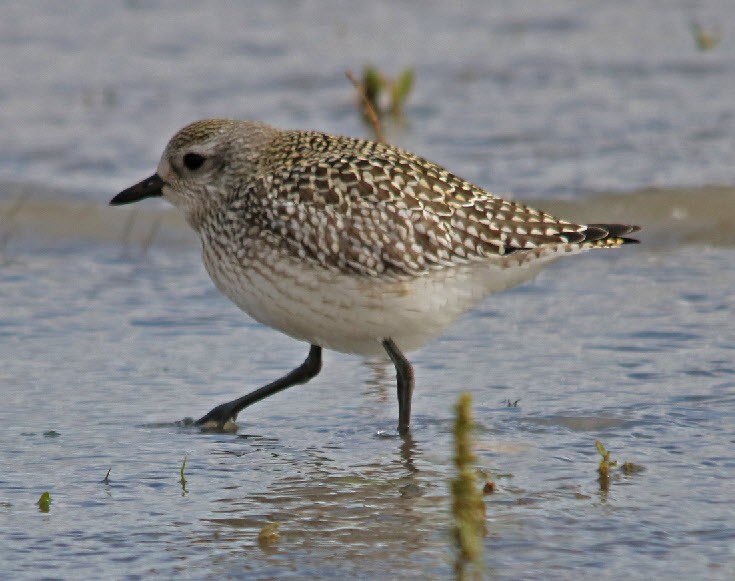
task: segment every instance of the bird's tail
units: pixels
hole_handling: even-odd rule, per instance
[[[638,244],[639,240],[627,237],[626,235],[639,231],[641,227],[633,225],[613,224],[588,224],[586,230],[580,233],[585,237],[578,243],[591,248],[608,248],[617,247],[626,244]]]

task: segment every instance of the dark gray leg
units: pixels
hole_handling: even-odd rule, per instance
[[[386,338],[382,343],[393,363],[396,369],[397,379],[397,392],[399,408],[399,419],[398,430],[399,434],[404,435],[409,431],[410,423],[412,394],[414,386],[414,376],[412,366],[391,338]]]
[[[219,405],[197,421],[196,424],[202,426],[212,425],[221,430],[229,420],[234,421],[241,410],[267,397],[294,385],[306,383],[318,374],[322,366],[321,354],[322,348],[316,345],[311,345],[309,353],[305,361],[298,367],[286,375],[269,384],[232,401]]]

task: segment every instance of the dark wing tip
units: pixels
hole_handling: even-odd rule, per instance
[[[640,231],[640,227],[636,225],[614,224],[589,224],[584,232],[584,237],[585,241],[592,241],[608,239],[619,239],[624,244],[637,244],[640,240],[625,237],[629,234]]]

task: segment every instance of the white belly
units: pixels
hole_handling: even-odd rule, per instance
[[[205,266],[219,290],[254,319],[294,338],[337,351],[366,355],[383,355],[381,342],[390,336],[403,352],[416,349],[440,335],[459,315],[473,307],[487,295],[515,286],[535,276],[546,263],[569,250],[560,248],[543,252],[538,258],[520,253],[505,258],[443,268],[408,280],[394,281],[331,270],[300,261],[275,249],[271,249],[257,261],[245,266],[208,253],[205,246],[203,253]]]

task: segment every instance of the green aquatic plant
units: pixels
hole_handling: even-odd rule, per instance
[[[185,470],[187,463],[187,456],[185,455],[183,459],[182,464],[180,470],[180,482],[182,489],[182,497],[186,492],[186,486],[187,480],[185,476]]]
[[[405,104],[414,87],[415,79],[415,74],[412,68],[404,69],[395,79],[387,76],[372,65],[364,67],[361,80],[356,79],[354,75],[348,70],[346,74],[359,94],[363,119],[372,126],[376,139],[385,143],[379,119],[389,114],[392,119],[397,122],[403,121],[405,114]]]
[[[460,396],[456,409],[456,416],[454,428],[456,477],[451,481],[452,503],[452,511],[454,518],[454,536],[457,552],[455,563],[455,572],[457,579],[465,579],[469,577],[480,579],[484,570],[483,553],[483,540],[486,533],[485,516],[485,505],[478,485],[475,467],[476,457],[473,450],[472,434],[474,427],[472,416],[472,399],[470,394],[465,393]]]
[[[375,139],[379,142],[386,143],[382,130],[380,120],[373,101],[368,95],[368,91],[364,81],[360,82],[351,71],[346,71],[346,75],[360,95],[363,108],[363,117],[372,127]]]
[[[601,491],[606,492],[609,490],[610,483],[614,475],[612,470],[618,466],[618,462],[610,458],[610,453],[598,439],[595,443],[596,448],[601,457],[599,464],[598,469],[600,487]],[[631,476],[644,471],[645,469],[642,465],[626,461],[619,466],[619,472],[626,476]]]
[[[278,542],[280,538],[280,534],[278,531],[280,525],[277,521],[272,523],[269,523],[262,527],[259,533],[258,538],[259,545],[262,547],[272,546]]]
[[[600,476],[609,476],[609,469],[611,465],[610,452],[607,450],[602,442],[596,439],[595,444],[596,449],[601,457],[598,469]]]
[[[697,47],[700,51],[708,51],[713,49],[721,42],[721,36],[718,31],[705,29],[694,21],[691,26],[692,33]]]
[[[48,513],[50,509],[51,499],[50,492],[46,491],[42,493],[37,503],[41,512]]]
[[[396,79],[389,83],[391,97],[390,102],[390,111],[393,116],[398,119],[404,117],[404,110],[405,102],[413,89],[415,78],[414,70],[409,68],[402,71]]]
[[[378,115],[382,115],[382,110],[379,101],[383,92],[385,82],[383,77],[374,66],[368,66],[363,69],[362,85],[364,92],[364,96],[372,108]]]
[[[632,462],[626,461],[620,466],[620,471],[626,476],[630,476],[644,471],[645,470],[644,466]]]
[[[403,117],[405,104],[413,88],[415,80],[415,74],[412,68],[405,69],[395,78],[389,77],[372,65],[368,65],[363,70],[362,85],[365,97],[379,116],[389,113],[397,120]]]
[[[598,467],[598,479],[601,491],[606,491],[609,489],[610,481],[610,468],[616,465],[616,462],[610,459],[610,453],[598,439],[595,443],[596,448],[601,457]]]

